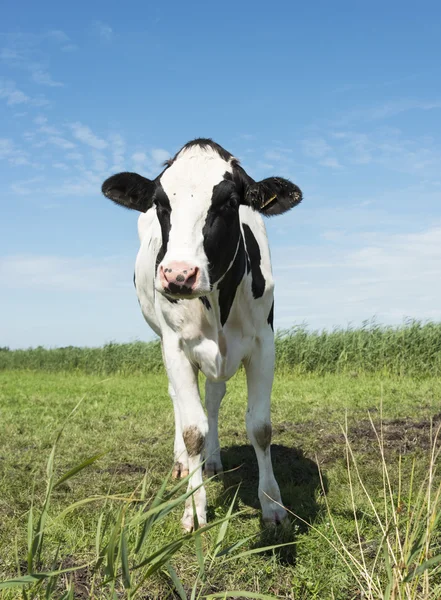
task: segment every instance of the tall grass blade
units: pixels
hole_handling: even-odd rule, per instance
[[[181,600],[187,600],[187,595],[181,581],[178,576],[175,570],[169,562],[165,563],[165,567],[173,583],[175,590],[178,594]]]
[[[81,471],[85,468],[92,464],[107,454],[109,452],[104,452],[92,456],[87,459],[78,465],[74,467],[67,472],[53,485],[53,489],[57,488],[60,485]]]
[[[127,535],[126,528],[123,528],[121,535],[121,560],[122,578],[123,584],[125,589],[130,589],[131,585],[131,579],[129,567],[128,549],[127,540]]]

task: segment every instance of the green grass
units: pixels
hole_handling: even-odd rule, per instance
[[[217,560],[198,584],[203,595],[230,590],[266,593],[279,598],[360,600],[362,583],[350,572],[341,543],[357,561],[364,555],[369,566],[378,563],[378,576],[386,591],[389,574],[397,569],[383,558],[384,535],[378,521],[391,524],[391,503],[401,516],[400,536],[390,531],[392,549],[419,513],[418,489],[429,473],[432,425],[441,422],[441,380],[434,377],[417,378],[360,374],[282,375],[276,377],[273,396],[273,463],[285,505],[298,517],[276,531],[262,529],[257,498],[257,464],[245,432],[246,385],[241,372],[230,382],[221,408],[220,433],[224,466],[228,471],[224,485],[213,481],[208,484],[209,521],[224,518],[240,483],[235,510],[247,510],[232,521],[226,535],[225,546],[253,535],[241,550],[278,543],[295,542],[282,548],[229,561]],[[172,464],[173,416],[164,374],[117,375],[107,378],[79,373],[50,373],[10,370],[0,374],[0,581],[17,575],[17,561],[25,574],[28,537],[27,526],[31,503],[35,522],[44,502],[47,485],[46,463],[58,431],[78,401],[85,397],[78,411],[69,419],[55,456],[54,471],[56,479],[89,457],[106,451],[104,456],[52,490],[40,568],[49,569],[59,546],[58,567],[69,568],[90,563],[95,558],[97,526],[102,513],[116,524],[121,504],[116,495],[128,498],[145,483],[147,502],[160,488]],[[170,561],[187,594],[200,573],[198,544],[191,542],[180,548]],[[181,506],[150,530],[146,551],[152,552],[180,537]],[[144,598],[177,598],[169,574],[159,570],[143,584]],[[78,598],[87,597],[92,575],[87,567],[70,576]],[[383,464],[376,437],[369,420],[369,412],[378,427],[382,407],[382,446],[389,470],[391,491],[385,486]],[[113,499],[85,504],[61,519],[57,516],[68,506],[82,499],[112,494]],[[435,530],[428,550],[421,553],[420,562],[439,553],[441,538]],[[219,531],[213,528],[201,537],[202,550],[209,555]],[[117,584],[118,597],[96,588],[96,598],[124,597],[122,583]],[[430,569],[430,587],[441,583],[437,565]],[[3,590],[2,599],[22,598],[20,590]],[[435,472],[429,486],[434,499],[440,480]],[[353,466],[348,470],[348,446],[352,451],[361,480]],[[415,594],[424,594],[424,583],[418,583]],[[395,594],[388,598],[411,598]],[[408,574],[416,566],[408,565]]]
[[[424,323],[414,320],[410,320],[398,327],[381,326],[372,321],[366,322],[363,327],[355,329],[336,329],[332,331],[309,331],[303,326],[279,333],[276,340],[276,365],[278,370],[299,373],[343,373],[352,372],[375,373],[380,372],[399,375],[426,376],[441,376],[441,323]],[[81,348],[73,347],[50,349],[40,348],[11,351],[7,348],[0,349],[0,370],[20,369],[41,370],[52,372],[62,371],[104,375],[113,374],[159,373],[163,371],[159,342],[137,342],[129,344],[108,344],[100,348]]]

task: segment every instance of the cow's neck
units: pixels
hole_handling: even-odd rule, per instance
[[[247,258],[243,236],[241,232],[234,258],[229,268],[221,279],[216,285],[214,290],[209,296],[209,300],[212,306],[213,312],[216,318],[220,330],[222,329],[227,321],[231,311],[237,290],[245,274],[247,267]]]

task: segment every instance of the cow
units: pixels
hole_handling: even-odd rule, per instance
[[[302,202],[302,192],[295,184],[281,177],[272,177],[256,182],[246,172],[232,154],[210,139],[200,138],[186,143],[153,181],[135,173],[124,172],[111,176],[102,185],[102,193],[117,204],[140,212],[138,227],[140,247],[136,260],[134,281],[141,310],[146,321],[161,340],[163,358],[169,382],[168,390],[174,407],[175,428],[173,476],[179,477],[189,476],[189,490],[199,487],[193,494],[198,525],[206,524],[206,493],[202,483],[202,462],[207,476],[223,475],[218,434],[218,411],[226,390],[226,383],[243,364],[246,374],[248,398],[245,429],[256,453],[259,471],[258,493],[264,523],[280,523],[286,516],[272,466],[270,449],[271,437],[270,400],[274,373],[275,353],[273,323],[274,304],[273,295],[274,286],[267,235],[262,217],[282,214]],[[191,495],[186,501],[182,524],[185,530],[191,531],[195,524]],[[206,376],[206,415],[202,406],[198,385],[198,371]]]

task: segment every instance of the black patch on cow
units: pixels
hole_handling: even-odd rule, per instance
[[[236,294],[237,288],[242,280],[245,272],[246,264],[246,256],[243,238],[240,234],[239,247],[235,258],[231,267],[226,273],[219,285],[219,302],[221,327],[225,324],[227,320]]]
[[[205,296],[200,296],[199,299],[205,307],[209,310],[211,309],[211,305],[207,297]]]
[[[171,303],[175,304],[179,302],[179,299],[168,297],[170,296],[165,296],[166,299]]]
[[[274,320],[274,299],[268,316],[268,317],[267,321],[273,331],[274,331],[274,324],[273,326]]]
[[[167,250],[167,248],[171,226],[170,221],[171,209],[170,202],[167,195],[161,185],[159,184],[156,189],[154,200],[157,216],[160,224],[162,236],[162,244],[156,258],[155,271],[157,271],[158,266],[164,257]]]
[[[258,243],[251,229],[247,224],[243,224],[243,229],[245,238],[246,250],[251,264],[252,282],[252,291],[254,299],[260,298],[263,294],[265,290],[265,280],[261,270],[261,255]]]
[[[207,257],[210,282],[211,286],[221,279],[232,264],[241,236],[238,206],[239,200],[234,183],[230,180],[224,180],[213,187],[212,200],[203,229],[203,238],[204,252]]]

